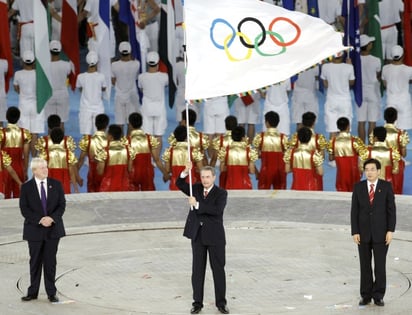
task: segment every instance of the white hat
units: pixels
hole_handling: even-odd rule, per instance
[[[153,51],[149,52],[148,51],[147,58],[147,62],[150,66],[154,66],[158,64],[159,60],[159,54],[157,52]]]
[[[22,59],[24,63],[30,64],[34,62],[35,58],[34,53],[32,51],[28,50],[26,52],[25,50],[22,56]]]
[[[49,48],[51,52],[60,52],[62,48],[60,41],[54,40],[52,40],[49,44]]]
[[[98,62],[98,55],[95,51],[91,51],[87,54],[86,58],[86,62],[87,62],[89,66],[95,66]]]
[[[131,50],[131,46],[129,42],[125,41],[124,41],[119,44],[119,48],[118,48],[120,53],[123,54],[130,54]]]
[[[391,52],[391,56],[394,60],[398,60],[403,56],[404,52],[403,48],[401,47],[402,46],[396,45],[392,47]]]
[[[367,34],[362,34],[360,37],[360,46],[363,47],[367,45],[371,42],[375,41],[375,37],[366,35]]]

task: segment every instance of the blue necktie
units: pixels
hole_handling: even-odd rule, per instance
[[[46,194],[44,186],[44,182],[42,180],[41,183],[41,201],[43,209],[43,212],[46,217],[47,215],[47,201]]]

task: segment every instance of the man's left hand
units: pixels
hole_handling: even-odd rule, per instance
[[[393,232],[389,231],[386,233],[386,235],[385,244],[388,245],[391,243],[393,235]]]

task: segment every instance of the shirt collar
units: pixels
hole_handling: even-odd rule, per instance
[[[368,179],[367,182],[368,187],[370,187],[371,184],[375,185],[374,186],[374,188],[376,188],[378,180],[378,179],[374,182],[370,182]]]
[[[209,186],[209,189],[204,188],[203,190],[204,192],[207,191],[209,193],[212,189],[214,186],[213,184],[210,188]]]

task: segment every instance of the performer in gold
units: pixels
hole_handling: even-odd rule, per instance
[[[105,150],[99,151],[95,157],[97,164],[97,173],[102,176],[100,188],[100,192],[125,191],[130,191],[129,173],[132,171],[133,160],[135,156],[134,152],[129,147],[127,140],[121,136],[123,136],[122,128],[118,125],[110,125],[108,129],[108,145]]]
[[[321,190],[318,181],[319,177],[323,176],[323,166],[322,166],[324,159],[321,152],[313,149],[309,143],[313,134],[309,128],[305,127],[301,127],[297,133],[299,145],[296,148],[292,147],[288,149],[284,156],[285,168],[286,172],[293,172],[293,180],[291,189],[298,190]]]
[[[324,136],[324,135],[316,133],[314,129],[316,121],[316,115],[312,112],[307,112],[302,115],[302,126],[309,128],[312,132],[312,136],[308,144],[310,150],[316,150],[321,153],[323,158],[325,157],[325,151],[328,147],[328,142]],[[296,132],[292,137],[289,146],[292,147],[298,147],[299,143],[298,137]],[[323,176],[317,175],[317,182],[319,186],[317,190],[323,190]]]
[[[170,180],[169,189],[172,190],[179,190],[175,184],[181,173],[185,168],[188,160],[193,161],[193,164],[197,166],[191,169],[191,177],[193,183],[200,181],[199,176],[199,172],[203,165],[204,154],[197,147],[190,147],[190,156],[189,158],[187,139],[187,130],[185,126],[178,126],[174,131],[174,136],[176,140],[175,144],[168,147],[162,155],[162,159],[164,163],[165,174],[163,178],[164,182]],[[185,180],[189,181],[189,175]]]
[[[129,145],[133,150],[136,155],[133,161],[133,166],[130,175],[130,180],[131,190],[138,191],[151,191],[156,190],[154,182],[154,178],[155,174],[153,165],[152,164],[152,158],[156,165],[164,176],[165,172],[160,159],[160,144],[156,137],[143,133],[145,132],[141,129],[142,123],[142,116],[138,113],[133,113],[129,115],[129,125],[128,129],[129,131],[128,139]]]
[[[0,130],[0,148],[9,155],[11,159],[11,166],[16,173],[20,181],[23,182],[27,179],[27,172],[29,159],[31,136],[30,131],[19,127],[17,123],[20,117],[20,110],[16,107],[13,106],[8,108],[7,113],[6,111],[7,126]],[[0,183],[4,185],[4,193],[6,199],[13,198],[18,198],[20,195],[20,186],[8,173],[4,173],[3,178]]]
[[[225,125],[226,131],[224,135],[219,135],[212,140],[211,147],[213,148],[211,157],[209,165],[214,167],[216,164],[218,156],[218,152],[223,148],[225,148],[232,142],[232,138],[231,134],[233,129],[238,126],[237,117],[230,115],[225,118]],[[219,187],[223,187],[226,180],[226,171],[220,171],[219,178]]]
[[[265,114],[265,119],[266,131],[257,134],[253,140],[254,147],[258,150],[261,161],[261,168],[258,177],[258,189],[282,189],[286,189],[286,179],[285,164],[283,160],[284,153],[288,147],[288,136],[279,132],[276,128],[279,122],[279,116],[275,111],[270,111]]]
[[[360,152],[360,156],[362,163],[367,160],[371,158],[377,159],[381,164],[381,171],[378,178],[392,182],[393,174],[399,174],[399,163],[401,156],[396,148],[388,147],[385,141],[386,140],[387,132],[383,126],[379,126],[374,128],[373,133],[374,136],[373,141],[373,145],[370,145]]]
[[[189,128],[189,138],[190,146],[197,148],[204,154],[203,165],[208,165],[208,162],[206,154],[208,148],[210,144],[209,141],[209,137],[201,132],[197,131],[194,125],[196,124],[197,115],[195,111],[189,108],[188,112],[189,126],[187,126],[186,115],[186,110],[181,112],[181,120],[180,125],[185,126]],[[173,133],[168,138],[169,145],[173,145],[176,141]]]
[[[12,167],[12,161],[11,157],[7,154],[7,152],[0,150],[0,198],[1,200],[1,195],[4,195],[5,189],[4,179],[4,175],[6,174],[12,178],[20,189],[20,186],[21,188],[22,182],[19,177],[15,171]]]
[[[399,161],[399,172],[396,174],[392,174],[392,179],[393,189],[395,194],[402,194],[403,192],[404,171],[405,167],[405,162],[403,158],[407,156],[407,145],[410,141],[409,136],[407,131],[398,129],[395,125],[395,123],[397,120],[398,113],[396,109],[392,107],[385,108],[384,115],[385,122],[384,127],[387,132],[386,139],[385,141],[388,147],[396,148],[402,157]],[[373,133],[370,137],[370,143],[373,144]]]
[[[337,136],[333,136],[329,143],[328,149],[330,161],[336,161],[336,165],[337,169],[336,174],[336,190],[341,191],[352,192],[354,184],[360,181],[362,173],[358,167],[359,163],[359,154],[361,150],[364,150],[365,146],[362,140],[358,137],[352,136],[350,133],[350,121],[345,117],[340,117],[337,122],[337,126],[340,131]]]
[[[63,145],[64,139],[64,132],[60,127],[56,127],[51,130],[49,139],[50,137],[52,144],[47,144],[47,149],[40,151],[39,157],[47,161],[50,177],[58,180],[62,183],[63,189],[65,194],[71,194],[71,189],[70,184],[73,184],[73,190],[76,194],[79,192],[76,179],[75,167],[77,169],[77,159],[74,153]]]
[[[255,162],[258,158],[258,154],[256,150],[251,147],[245,139],[245,128],[238,126],[232,130],[232,143],[220,150],[218,154],[218,157],[220,161],[220,170],[226,173],[226,179],[222,187],[226,189],[252,189],[252,183],[249,174],[255,174],[256,171]]]
[[[105,149],[108,143],[106,132],[107,127],[109,123],[109,117],[105,114],[100,114],[96,116],[95,125],[97,130],[92,136],[88,135],[84,135],[81,139],[79,143],[79,147],[81,151],[78,161],[78,170],[80,170],[84,163],[86,156],[88,157],[89,170],[87,177],[87,192],[98,192],[100,188],[100,185],[102,177],[98,174],[96,170],[97,164],[95,160],[95,157],[98,152]]]

